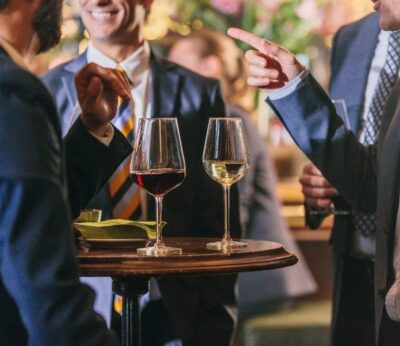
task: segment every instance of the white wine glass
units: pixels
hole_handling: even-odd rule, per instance
[[[311,216],[312,215],[349,215],[350,211],[346,209],[342,209],[343,205],[347,205],[343,201],[342,196],[336,196],[331,198],[332,201],[328,207],[324,208],[311,208],[309,212]],[[332,99],[331,101],[335,108],[337,115],[341,118],[346,129],[351,130],[350,124],[347,111],[347,107],[344,99]]]
[[[137,132],[135,136],[134,147],[130,168],[130,174],[134,182],[155,198],[156,204],[156,224],[157,230],[156,241],[153,246],[137,249],[138,255],[149,256],[180,255],[183,249],[165,246],[162,235],[162,204],[164,195],[179,186],[183,181],[186,175],[186,168],[179,130],[178,124],[176,118],[143,118],[139,119]]]
[[[203,165],[207,173],[213,180],[222,185],[224,194],[224,235],[221,241],[206,244],[208,249],[219,250],[225,250],[231,248],[248,246],[243,242],[235,241],[231,238],[230,231],[230,189],[231,185],[239,181],[245,174],[249,167],[249,161],[245,136],[241,118],[210,118],[209,120],[206,138],[203,153]]]

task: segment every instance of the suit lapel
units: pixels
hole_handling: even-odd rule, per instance
[[[356,134],[359,129],[361,116],[363,111],[365,91],[367,86],[369,69],[373,58],[380,31],[379,25],[379,15],[373,14],[361,23],[363,24],[357,29],[356,33],[351,33],[341,38],[343,42],[341,46],[345,51],[336,53],[338,57],[335,59],[339,62],[332,71],[335,75],[332,76],[331,85],[331,94],[332,98],[344,98],[348,109],[349,120],[351,128]],[[372,44],[366,44],[366,36],[368,40]],[[356,58],[357,63],[353,64]]]
[[[75,59],[65,65],[65,69],[66,73],[62,75],[62,82],[67,96],[71,106],[73,107],[77,100],[77,93],[74,80],[75,76],[83,66],[87,65],[86,51],[80,55]]]
[[[152,54],[151,63],[152,87],[151,97],[152,117],[169,116],[178,116],[179,104],[178,92],[180,81],[180,76],[176,73],[174,71],[173,65],[166,61],[159,60],[154,54]]]

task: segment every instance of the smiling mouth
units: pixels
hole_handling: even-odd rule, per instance
[[[89,12],[92,17],[96,19],[102,20],[106,20],[110,18],[117,13],[114,11],[91,11]]]

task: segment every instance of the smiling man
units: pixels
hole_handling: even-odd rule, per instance
[[[90,345],[113,345],[115,340],[108,330],[103,320],[93,310],[93,291],[79,282],[71,225],[72,220],[120,162],[129,154],[131,148],[122,135],[110,125],[110,119],[114,116],[119,96],[129,98],[129,89],[120,72],[105,69],[93,64],[86,66],[77,74],[76,83],[79,97],[83,110],[65,140],[68,163],[64,163],[64,150],[55,106],[51,97],[44,85],[28,71],[29,58],[54,46],[60,38],[61,0],[0,0],[0,249],[0,345],[59,345],[63,346]],[[84,148],[79,147],[84,142]]]
[[[187,175],[183,184],[165,197],[163,209],[163,219],[167,222],[164,232],[164,236],[204,236],[221,237],[223,232],[223,202],[219,185],[213,182],[206,174],[202,165],[202,152],[209,116],[224,116],[225,111],[218,83],[214,80],[207,79],[176,65],[158,58],[151,50],[149,44],[143,37],[143,27],[153,0],[76,0],[75,4],[90,35],[90,41],[87,51],[72,61],[58,67],[45,76],[44,80],[56,97],[57,106],[62,114],[62,125],[64,134],[68,129],[72,110],[76,101],[76,93],[73,81],[76,72],[88,62],[95,62],[102,66],[114,68],[118,66],[124,70],[131,84],[131,91],[134,102],[133,109],[123,109],[113,123],[123,130],[131,141],[134,136],[134,125],[139,117],[177,116],[187,168]],[[157,280],[164,300],[150,303],[165,306],[184,345],[230,345],[236,321],[236,299],[234,291],[236,276],[214,277]],[[137,198],[137,187],[123,172],[129,162],[125,162],[111,179],[108,186],[91,203],[92,207],[101,208],[106,217],[133,219],[154,219],[154,202],[152,198]],[[240,236],[237,189],[233,186],[231,206],[233,236]],[[144,328],[144,334],[151,338],[161,337],[154,330],[169,329],[155,326],[162,314],[158,313],[150,319],[151,324]],[[158,341],[146,339],[150,345],[158,345]],[[105,305],[105,314],[109,313],[110,307]],[[111,295],[111,284],[108,289]]]

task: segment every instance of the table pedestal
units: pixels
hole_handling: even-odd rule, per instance
[[[113,278],[113,291],[114,293],[123,297],[122,320],[122,346],[141,346],[141,328],[140,297],[149,291],[149,284],[150,278],[121,277],[119,278]]]

